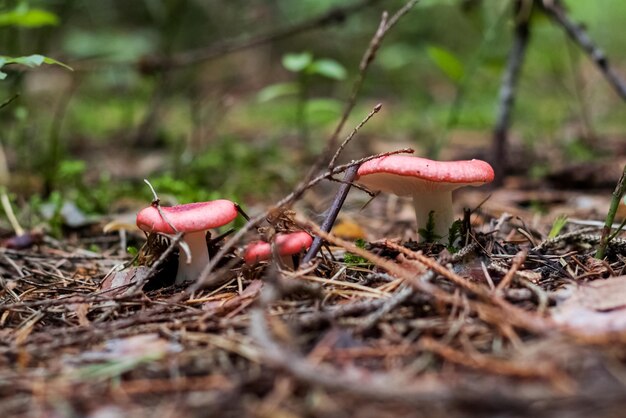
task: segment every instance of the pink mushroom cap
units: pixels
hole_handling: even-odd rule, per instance
[[[365,162],[358,168],[356,181],[372,190],[388,192],[400,196],[412,196],[418,228],[425,229],[432,220],[433,224],[431,231],[440,243],[444,241],[454,220],[452,204],[452,191],[465,186],[479,186],[492,181],[494,177],[494,171],[488,163],[480,160],[446,161],[435,161],[419,157],[400,155],[390,155]]]
[[[297,232],[281,234],[277,234],[275,241],[279,255],[284,256],[296,254],[310,247],[312,243],[313,239],[307,232],[300,231]],[[248,264],[253,264],[257,262],[269,259],[272,254],[271,243],[261,241],[257,241],[249,244],[246,248],[244,256],[244,261]]]
[[[357,174],[357,181],[374,190],[381,190],[403,196],[412,195],[419,191],[453,190],[468,185],[478,186],[493,181],[494,177],[494,170],[487,162],[480,160],[442,161],[435,161],[420,157],[400,155],[391,155],[364,162],[359,168]]]
[[[192,203],[160,208],[167,220],[163,218],[155,206],[151,206],[143,209],[138,213],[136,221],[138,227],[143,230],[149,232],[158,232],[168,234],[173,234],[177,232],[175,231],[188,233],[201,231],[222,226],[232,221],[238,214],[235,204],[229,200],[222,199],[213,201]],[[176,229],[176,231],[172,229],[168,222]]]

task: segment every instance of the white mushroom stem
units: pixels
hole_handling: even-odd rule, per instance
[[[178,269],[175,283],[180,284],[189,280],[193,281],[197,280],[207,264],[208,264],[210,260],[206,240],[206,231],[200,231],[196,232],[185,233],[182,240],[188,246],[191,258],[190,261],[182,248],[180,251]]]
[[[442,243],[447,242],[450,227],[454,221],[452,205],[452,190],[446,191],[421,191],[413,194],[413,203],[415,211],[418,229],[426,229],[428,224],[430,211],[434,211],[434,235],[441,237],[436,241]],[[418,232],[418,241],[424,241]]]

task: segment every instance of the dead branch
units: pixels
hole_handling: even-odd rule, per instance
[[[342,23],[351,16],[379,2],[381,0],[362,0],[350,5],[332,8],[326,12],[307,20],[284,28],[239,39],[225,41],[205,48],[178,53],[168,57],[145,57],[138,64],[143,73],[153,73],[180,68],[219,58],[225,55],[284,39],[306,32]]]
[[[526,0],[516,0],[513,7],[514,19],[515,23],[513,44],[510,50],[505,71],[502,80],[499,95],[498,112],[493,134],[492,164],[495,172],[494,187],[502,184],[507,167],[508,147],[508,133],[511,122],[511,115],[515,100],[516,87],[525,57],[530,35],[529,21],[533,2]]]
[[[569,37],[574,42],[587,54],[604,76],[607,81],[621,98],[626,101],[626,84],[615,71],[611,65],[607,56],[592,40],[586,32],[583,26],[572,21],[569,17],[561,1],[559,0],[541,0],[540,3],[542,11],[565,30]]]

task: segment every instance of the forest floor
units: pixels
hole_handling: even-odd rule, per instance
[[[364,211],[351,210],[358,202],[349,201],[333,234],[314,262],[294,271],[276,263],[244,266],[238,249],[231,250],[201,286],[175,286],[171,284],[177,261],[175,251],[156,269],[150,269],[150,257],[144,250],[133,263],[125,250],[127,242],[143,242],[143,235],[133,231],[102,234],[102,223],[69,232],[63,241],[34,235],[32,242],[7,241],[0,253],[0,415],[7,417],[118,417],[238,416],[277,417],[322,416],[353,417],[420,416],[621,416],[626,402],[626,279],[626,241],[614,238],[604,261],[593,258],[601,227],[577,224],[576,217],[602,219],[611,192],[528,191],[512,181],[500,191],[467,191],[457,198],[457,206],[477,208],[468,218],[471,225],[454,251],[439,245],[414,243],[414,223],[407,202],[377,197]],[[272,219],[275,230],[304,227],[316,232],[316,224],[302,217],[307,211],[306,204]],[[567,214],[568,220],[554,238],[548,238],[557,214]],[[100,246],[99,253],[84,249],[94,242]],[[132,285],[147,278],[143,291]],[[354,245],[354,238],[365,238],[365,245]],[[232,236],[211,244],[218,248]],[[110,288],[113,277],[123,286]]]

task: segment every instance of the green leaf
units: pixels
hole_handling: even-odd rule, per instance
[[[371,264],[368,260],[362,257],[349,252],[344,253],[344,263],[349,267],[363,266],[367,266]],[[358,238],[354,243],[358,248],[365,249],[367,244],[365,240]]]
[[[442,72],[455,83],[459,83],[464,76],[465,72],[462,62],[458,59],[449,51],[443,48],[435,46],[429,46],[427,49],[427,53],[429,57]]]
[[[555,220],[550,231],[548,235],[548,239],[551,239],[557,237],[560,232],[567,222],[567,216],[565,215],[559,215]]]
[[[37,54],[28,56],[18,57],[0,56],[0,69],[4,66],[10,64],[18,64],[26,66],[32,68],[40,66],[43,64],[59,65],[69,70],[73,71],[73,69],[67,65],[52,58]],[[7,74],[1,71],[0,72],[0,81],[6,78]]]
[[[301,72],[305,69],[312,64],[313,60],[312,54],[308,52],[304,52],[298,53],[285,54],[282,59],[282,63],[285,68],[290,71],[295,72]]]
[[[0,13],[0,27],[5,26],[15,26],[33,28],[52,25],[56,25],[60,22],[58,16],[51,12],[37,8],[30,8],[22,4],[16,8],[14,10]]]
[[[279,83],[270,85],[264,88],[258,92],[257,97],[258,102],[266,102],[281,97],[298,94],[299,88],[296,83],[286,82],[288,83]]]
[[[343,80],[347,77],[347,72],[345,68],[338,62],[334,60],[330,59],[319,59],[314,62],[307,68],[307,72],[311,74],[317,74],[323,76],[327,78],[338,80]]]
[[[316,99],[312,99],[308,100],[305,106],[306,117],[311,124],[325,125],[336,120],[336,118],[340,116],[343,109],[342,102],[336,99],[324,98],[320,98]]]

